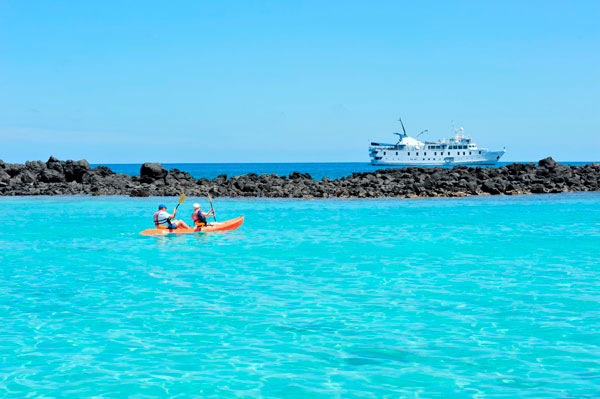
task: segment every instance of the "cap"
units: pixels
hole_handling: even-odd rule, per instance
[[[194,209],[196,209],[200,208],[200,204],[198,203],[194,203],[193,206]]]
[[[162,204],[161,203],[158,207],[158,209],[165,208],[167,208],[166,205]]]

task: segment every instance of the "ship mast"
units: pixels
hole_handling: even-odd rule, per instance
[[[401,119],[401,118],[400,116],[398,120],[400,121],[400,122],[402,126],[404,136],[408,135],[406,133],[406,132],[405,128]]]

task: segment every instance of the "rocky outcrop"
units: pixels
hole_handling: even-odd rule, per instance
[[[159,163],[144,163],[141,168],[140,173],[140,181],[144,183],[153,183],[158,181],[165,182],[164,180],[168,174],[168,171]]]
[[[600,164],[573,166],[559,164],[549,157],[534,163],[522,164],[516,163],[497,168],[489,168],[458,166],[451,168],[403,168],[383,169],[366,173],[355,173],[344,178],[315,180],[307,173],[293,172],[288,176],[247,174],[233,177],[221,175],[211,180],[205,178],[195,179],[189,173],[175,169],[167,170],[158,163],[144,163],[138,176],[115,173],[106,167],[100,166],[92,169],[87,161],[61,161],[51,157],[47,162],[35,161],[18,164],[0,162],[0,195],[70,195],[74,194],[148,196],[174,196],[183,193],[194,196],[208,195],[238,197],[313,198],[360,198],[393,197],[409,198],[418,197],[458,197],[476,195],[509,195],[535,193],[555,193],[575,191],[600,191]]]

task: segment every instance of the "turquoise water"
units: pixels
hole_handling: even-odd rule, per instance
[[[600,397],[600,193],[537,196],[402,200],[214,200],[220,219],[246,215],[246,223],[238,231],[209,235],[145,237],[136,233],[151,226],[151,216],[158,201],[176,202],[172,199],[109,197],[0,198],[0,205],[9,221],[0,231],[0,397],[134,397],[398,398],[455,397]],[[190,198],[181,208],[186,219],[196,198]]]

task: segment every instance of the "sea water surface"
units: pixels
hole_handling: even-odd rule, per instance
[[[0,397],[133,398],[165,397],[334,398],[600,397],[600,193],[566,194],[452,199],[300,200],[248,199],[215,199],[216,215],[222,220],[245,214],[246,222],[239,230],[225,233],[158,237],[140,236],[139,231],[152,226],[151,216],[159,202],[176,203],[176,198],[75,197],[27,197],[0,198],[5,220],[0,231]],[[178,215],[188,220],[192,202],[207,203],[203,198],[187,198]]]

